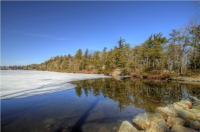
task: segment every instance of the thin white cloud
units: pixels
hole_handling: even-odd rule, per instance
[[[22,34],[25,35],[37,37],[48,38],[50,38],[50,36],[38,34],[32,34],[26,33],[28,34]]]
[[[54,38],[53,40],[65,41],[70,39],[60,38]]]
[[[64,41],[69,40],[71,39],[63,38],[59,38],[46,35],[42,34],[39,34],[27,33],[16,31],[12,30],[14,31],[10,31],[10,32],[19,34],[28,36],[37,37],[44,38],[48,38],[53,40]],[[8,30],[8,32],[9,32],[9,31]]]

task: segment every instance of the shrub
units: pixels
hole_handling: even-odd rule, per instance
[[[142,73],[142,77],[145,79],[147,79],[149,75],[147,72],[143,72],[145,73]]]
[[[169,73],[164,73],[162,74],[164,78],[169,78],[178,76],[178,74],[177,73],[173,73],[167,72]]]

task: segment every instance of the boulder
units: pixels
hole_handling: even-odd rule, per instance
[[[200,110],[200,105],[195,105],[191,108]]]
[[[123,121],[118,132],[139,132],[136,128],[127,121]]]
[[[104,126],[100,128],[98,132],[112,132],[105,126]]]
[[[185,122],[186,121],[178,117],[171,117],[169,116],[167,120],[167,126],[170,127],[171,127],[176,124],[179,125],[184,126]]]
[[[46,126],[46,128],[50,128],[53,127],[53,124],[50,124]]]
[[[159,120],[155,121],[157,122],[152,122],[145,131],[146,132],[169,132],[169,130],[165,121],[163,120],[165,119],[161,119]]]
[[[158,120],[163,119],[163,118],[160,114],[156,113],[150,113],[146,112],[148,113],[141,114],[137,116],[133,119],[133,123],[135,123],[139,128],[144,130],[145,129],[150,125],[150,123],[156,122]]]
[[[111,75],[114,77],[117,76],[122,76],[123,75],[123,71],[119,68],[116,68],[112,73]]]
[[[200,129],[200,122],[199,121],[195,121],[190,123],[190,128],[198,130]]]
[[[198,96],[197,94],[197,99],[199,99],[200,101],[200,93]]]
[[[155,112],[160,113],[158,114],[162,115],[162,116],[166,121],[168,117],[169,116],[174,117],[178,117],[178,115],[176,111],[172,105],[168,105],[170,106],[161,107],[157,107],[155,110]]]
[[[196,109],[189,109],[186,111],[193,113],[194,117],[193,120],[199,120],[200,122],[200,110]]]
[[[170,131],[169,130],[166,123],[164,119],[159,119],[161,120],[158,120],[154,123],[158,125],[162,128],[162,130],[166,131]]]
[[[118,127],[120,127],[123,121],[124,120],[116,120],[115,123],[116,123]]]
[[[174,108],[187,109],[193,108],[192,107],[192,102],[187,100],[180,100],[182,101],[173,103]]]
[[[200,99],[196,97],[190,96],[189,95],[189,99],[193,102],[198,101],[200,101]]]
[[[179,115],[179,116],[185,120],[186,122],[190,122],[194,120],[195,119],[195,115],[191,112],[187,110],[180,109],[176,109],[176,111]]]
[[[175,124],[175,126],[174,124],[170,130],[170,132],[197,132],[197,131],[190,128],[185,127],[180,125]]]
[[[193,102],[193,104],[192,109],[196,109],[200,110],[200,101],[197,101]]]
[[[146,113],[142,114],[140,114],[136,116],[133,120],[133,124],[134,123],[141,129],[145,130],[149,125],[150,124],[146,115]]]
[[[192,101],[188,100],[190,99],[184,99],[186,100],[181,100],[180,103],[187,105],[188,109],[192,108]]]

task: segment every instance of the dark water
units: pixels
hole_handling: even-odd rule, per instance
[[[74,89],[48,94],[29,97],[19,99],[3,100],[1,102],[1,130],[4,132],[60,132],[71,132],[69,131],[78,132],[115,132],[119,130],[120,125],[123,120],[127,120],[131,122],[134,117],[140,113],[144,113],[145,111],[154,112],[154,109],[159,106],[163,106],[188,97],[189,94],[194,96],[200,94],[200,85],[196,85],[176,83],[172,83],[157,81],[144,81],[133,79],[125,79],[121,80],[109,79],[96,79],[94,80],[89,80],[72,82],[78,86]]]

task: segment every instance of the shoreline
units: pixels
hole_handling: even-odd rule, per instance
[[[155,113],[151,113],[147,112],[138,115],[132,120],[134,125],[136,125],[136,127],[135,127],[130,123],[127,121],[123,121],[118,132],[139,132],[143,131],[147,132],[151,132],[155,131],[160,132],[196,132],[200,130],[200,95],[196,96],[198,97],[189,96],[189,98],[182,100],[178,102],[174,102],[173,104],[168,105],[164,107],[158,107],[155,109]]]
[[[142,78],[138,76],[136,77],[137,76],[124,75],[120,75],[120,72],[118,71],[113,72],[108,74],[98,73],[94,70],[86,71],[67,72],[63,72],[49,71],[32,70],[0,70],[3,71],[33,71],[42,72],[59,73],[75,74],[90,75],[99,75],[108,76],[114,78],[136,78],[152,80],[164,80],[168,81],[185,82],[195,82],[200,83],[200,79],[200,75],[196,75],[199,76],[199,77],[186,76],[170,77],[165,77],[161,75],[163,74],[156,75],[158,74],[150,74],[149,77],[142,77]]]
[[[195,82],[200,83],[200,78],[184,77],[171,77],[173,78],[169,78],[169,80],[183,82]]]

